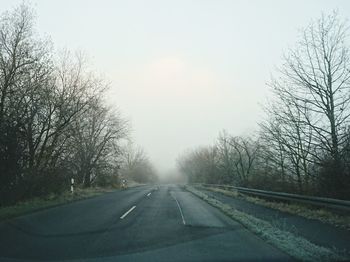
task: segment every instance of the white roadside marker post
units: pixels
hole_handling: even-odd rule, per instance
[[[71,187],[70,187],[72,195],[74,192],[74,178],[71,178]]]

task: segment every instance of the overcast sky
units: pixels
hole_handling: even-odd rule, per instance
[[[319,17],[322,12],[329,13],[336,8],[344,19],[350,15],[350,1],[323,0],[257,1],[201,1],[181,0],[167,1],[163,0],[155,1],[60,0],[55,1],[41,0],[27,1],[34,6],[37,14],[37,31],[41,34],[50,36],[57,49],[65,47],[74,50],[83,50],[88,54],[95,69],[106,77],[111,83],[109,100],[131,119],[134,141],[145,149],[158,169],[163,173],[174,167],[177,156],[186,149],[201,145],[211,144],[223,128],[233,135],[243,135],[257,130],[257,123],[263,115],[260,104],[264,103],[269,90],[266,85],[275,67],[280,64],[282,53],[293,46],[297,39],[299,30],[307,25],[311,20]],[[10,0],[0,0],[2,12],[18,5],[22,1]]]

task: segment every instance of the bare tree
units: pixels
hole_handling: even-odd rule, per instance
[[[235,171],[235,167],[234,160],[235,154],[234,154],[232,146],[230,144],[231,136],[225,131],[223,131],[219,136],[217,140],[216,145],[218,156],[218,168],[220,169],[221,177],[219,183],[232,183],[236,181],[234,181]]]
[[[312,161],[312,146],[311,142],[312,138],[312,129],[308,126],[302,123],[300,112],[295,108],[291,107],[291,104],[287,104],[281,103],[277,108],[276,103],[272,108],[268,108],[270,117],[266,122],[261,124],[261,138],[265,145],[264,155],[269,154],[269,159],[274,161],[272,162],[278,165],[274,168],[280,172],[282,180],[286,182],[286,176],[297,181],[299,192],[303,192],[303,187],[308,185],[310,178],[309,166]]]
[[[206,146],[204,147],[200,147],[190,151],[186,152],[177,159],[177,165],[180,172],[186,176],[189,182],[206,183],[219,183],[222,178],[220,172],[218,168],[218,159],[217,148],[214,146]]]
[[[4,13],[0,19],[0,204],[47,193],[65,188],[66,178],[71,175],[72,170],[71,166],[72,158],[78,155],[74,142],[81,138],[81,155],[86,154],[84,161],[75,161],[88,167],[83,171],[87,186],[97,175],[97,168],[104,171],[113,169],[115,160],[112,156],[112,151],[117,152],[118,139],[125,134],[124,126],[121,117],[105,107],[99,102],[94,104],[95,101],[102,101],[102,97],[107,86],[104,80],[99,78],[92,72],[87,69],[85,58],[81,54],[71,55],[67,50],[56,56],[51,48],[52,44],[48,41],[41,40],[34,31],[33,9],[23,4],[11,12]],[[92,150],[87,156],[87,149],[82,146],[84,141]],[[77,128],[73,134],[73,127]]]
[[[347,28],[345,24],[340,22],[336,13],[327,17],[323,15],[316,24],[312,24],[306,29],[304,33],[298,49],[291,51],[290,55],[285,58],[286,62],[281,71],[283,76],[283,83],[277,88],[293,97],[305,118],[306,123],[314,129],[316,137],[323,149],[328,151],[335,161],[339,159],[339,151],[343,143],[346,136],[346,128],[349,123],[350,81],[350,69],[349,52],[348,48],[345,44],[345,40],[347,35]],[[305,114],[305,106],[311,114]]]
[[[254,167],[253,165],[257,157],[259,149],[259,143],[248,137],[247,138],[239,137],[231,137],[228,143],[233,149],[233,155],[234,153],[233,162],[235,167],[236,179],[236,184],[246,184],[252,172]]]
[[[55,65],[49,68],[52,68],[46,79],[41,79],[38,85],[30,87],[30,94],[27,98],[26,122],[23,126],[23,133],[25,134],[28,156],[28,161],[26,165],[26,175],[31,181],[37,181],[32,183],[32,188],[28,186],[28,190],[37,192],[46,188],[50,188],[49,184],[60,184],[66,180],[67,170],[64,160],[67,154],[66,150],[69,137],[69,128],[79,116],[88,110],[90,101],[104,90],[104,85],[89,73],[86,70],[83,63],[83,59],[80,55],[73,58],[68,52],[64,52],[60,59],[56,61],[52,59],[51,63]]]
[[[98,176],[107,175],[105,171],[108,170],[115,170],[111,165],[118,165],[118,161],[114,161],[119,158],[122,153],[121,146],[121,140],[127,138],[128,132],[128,123],[119,113],[114,112],[102,105],[101,101],[96,100],[89,103],[89,109],[79,116],[70,127],[70,131],[69,146],[74,148],[74,155],[71,159],[77,173],[78,181],[81,181],[85,187],[89,187]]]
[[[47,41],[38,40],[33,31],[33,12],[30,7],[22,4],[11,12],[7,12],[2,15],[0,22],[0,162],[1,192],[5,193],[11,191],[16,192],[15,187],[25,183],[24,181],[28,160],[27,156],[28,150],[28,146],[26,140],[25,126],[30,119],[30,113],[32,109],[32,100],[40,100],[34,93],[38,93],[40,88],[49,82],[52,66],[50,62],[50,48],[51,44]],[[0,197],[2,199],[6,199],[6,197]]]
[[[137,182],[142,183],[153,182],[157,180],[157,175],[156,171],[144,150],[130,142],[125,147],[122,155],[122,159],[121,176],[127,179],[130,179]]]
[[[294,129],[285,131],[286,145],[288,145],[288,152],[295,152],[291,155],[311,159],[303,153],[312,154],[316,164],[322,164],[328,156],[332,161],[332,167],[341,166],[341,154],[347,139],[347,129],[349,125],[350,107],[350,63],[349,50],[346,44],[347,30],[346,24],[340,21],[337,14],[333,13],[329,16],[322,15],[320,19],[313,23],[304,31],[296,49],[291,51],[285,57],[285,62],[280,70],[280,77],[272,81],[273,90],[283,99],[285,109],[283,119],[287,121],[287,126]],[[334,181],[338,186],[343,172],[333,170],[333,177],[328,182]],[[303,169],[307,174],[305,163]],[[293,161],[300,161],[299,157]],[[300,163],[294,163],[297,167]],[[313,150],[309,150],[311,145]],[[289,143],[293,141],[298,143]],[[299,143],[301,141],[307,143]]]

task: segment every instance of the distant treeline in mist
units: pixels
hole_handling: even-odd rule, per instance
[[[178,158],[178,166],[181,172],[186,175],[190,182],[226,184],[272,190],[350,199],[350,67],[350,58],[348,42],[348,25],[340,19],[336,12],[328,16],[323,15],[304,29],[299,38],[295,48],[284,55],[282,64],[269,83],[273,96],[264,108],[266,115],[265,119],[261,121],[259,130],[253,136],[234,136],[222,131],[213,145],[197,148],[186,152]]]
[[[129,135],[129,125],[127,120],[116,110],[105,105],[104,98],[108,85],[105,80],[98,77],[89,69],[83,54],[72,54],[68,51],[54,52],[52,43],[37,36],[34,30],[33,9],[23,4],[10,12],[3,13],[0,18],[0,206],[33,197],[62,191],[69,188],[71,178],[75,178],[76,185],[88,187],[93,184],[101,186],[118,185],[121,175],[127,179],[131,177],[138,182],[147,182],[155,179],[154,170],[144,152],[129,146],[123,147]],[[147,168],[147,172],[140,174],[139,168]],[[129,150],[136,150],[135,154]]]

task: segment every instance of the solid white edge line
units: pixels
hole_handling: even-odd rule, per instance
[[[147,194],[147,196],[148,198],[151,194],[151,192]]]
[[[125,213],[119,218],[122,219],[123,219],[131,212],[137,207],[135,206],[134,206],[131,208]]]
[[[182,219],[183,224],[186,225],[185,219],[184,218],[183,213],[178,201],[174,195],[172,195],[172,196],[176,202],[180,212]]]

